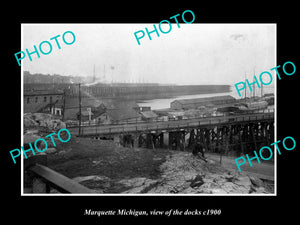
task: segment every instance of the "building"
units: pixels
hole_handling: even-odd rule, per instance
[[[144,111],[140,112],[141,115],[143,120],[148,122],[155,121],[157,120],[158,116],[155,112],[151,111]]]
[[[81,121],[83,122],[88,121],[92,121],[93,116],[94,114],[89,110],[88,109],[90,108],[85,109],[81,110]],[[77,118],[78,120],[80,119],[79,115],[80,115],[79,111],[77,114]]]
[[[50,106],[48,107],[51,107],[51,114],[58,116],[63,116],[64,108],[64,104],[63,99],[59,99],[61,100],[58,100]]]
[[[219,96],[202,98],[190,99],[182,99],[171,102],[171,109],[180,110],[194,109],[205,106],[215,105],[219,105],[235,103],[236,99],[234,97],[227,95],[223,96]]]
[[[133,109],[129,108],[121,108],[119,109],[106,109],[103,113],[99,114],[98,115],[93,117],[96,123],[106,124],[123,123],[133,123],[140,122],[141,120],[141,115]]]
[[[33,112],[31,113],[38,112],[47,112],[51,113],[53,105],[59,101],[63,100],[64,96],[64,92],[59,90],[24,90],[24,96],[23,101],[24,113]]]

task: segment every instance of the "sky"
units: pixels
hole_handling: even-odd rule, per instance
[[[153,31],[153,24],[28,24],[22,24],[22,51],[28,48],[29,52],[34,50],[34,44],[37,48],[42,41],[49,41],[52,45],[52,52],[47,55],[40,54],[40,59],[33,53],[31,62],[27,55],[22,62],[22,69],[31,73],[55,74],[77,76],[93,76],[94,66],[96,78],[112,82],[149,82],[169,84],[234,84],[245,80],[245,73],[248,80],[253,80],[254,73],[258,76],[262,71],[267,71],[276,66],[276,24],[204,24],[198,23],[186,24],[182,21],[179,28],[173,22],[171,31],[166,34],[159,32],[159,38],[155,32],[151,34],[152,40],[148,38],[147,34],[140,40],[141,44],[139,46],[133,33],[142,29],[146,34],[145,27]],[[62,41],[61,37],[65,31],[72,31],[75,35],[76,39],[73,44],[67,45]],[[58,40],[62,49],[58,49],[54,39],[50,42],[50,38],[60,35]],[[163,30],[168,30],[168,25],[164,23]],[[48,46],[44,45],[45,51]]]

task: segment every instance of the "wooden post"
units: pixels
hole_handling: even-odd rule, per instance
[[[216,147],[219,151],[219,127],[217,127],[216,138]]]
[[[189,143],[190,147],[193,147],[194,148],[196,141],[198,133],[196,127],[194,130],[193,128],[190,135],[190,139],[191,138]]]
[[[204,144],[206,152],[208,149],[207,141],[205,136],[204,133],[204,129],[200,129],[200,133],[202,141]]]
[[[259,150],[257,148],[257,144],[255,134],[254,128],[254,124],[251,124],[251,125],[250,129],[253,141],[254,142],[255,150]]]
[[[153,137],[153,136],[150,132],[151,142],[153,151],[155,148]]]
[[[164,140],[163,142],[164,138],[164,135],[162,131],[160,135],[159,134],[160,145],[161,149],[164,145]]]

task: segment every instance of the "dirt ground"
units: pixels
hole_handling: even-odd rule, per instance
[[[143,177],[151,179],[157,179],[160,175],[159,166],[165,161],[166,157],[171,154],[171,151],[166,149],[158,150],[139,148],[132,148],[116,147],[112,141],[108,140],[98,140],[87,138],[72,137],[72,139],[67,143],[60,143],[57,147],[58,152],[55,154],[48,154],[48,167],[70,178],[94,175],[108,177],[113,181],[117,181],[123,179],[130,179],[136,177]],[[109,191],[112,192],[118,192],[123,188],[119,186],[119,190],[115,190],[112,186]],[[93,184],[87,184],[89,187]]]
[[[222,161],[222,165],[219,164],[219,155],[207,154],[209,163],[206,163],[202,160],[198,160],[190,153],[164,149],[127,148],[123,147],[118,147],[110,140],[99,140],[87,138],[72,137],[70,141],[66,143],[58,143],[56,154],[48,154],[48,167],[68,177],[76,180],[91,189],[97,190],[101,193],[170,193],[175,192],[184,193],[248,193],[252,191],[250,176],[265,179],[272,180],[274,166],[266,164],[262,165],[263,171],[255,167],[244,166],[242,175],[238,173],[233,159],[223,156]],[[206,184],[192,189],[190,185],[197,176],[201,176]],[[269,193],[273,193],[273,183],[270,188],[263,189]],[[237,182],[242,182],[243,189],[238,189],[242,184]],[[237,183],[228,183],[229,180]],[[258,190],[256,186],[254,192]]]

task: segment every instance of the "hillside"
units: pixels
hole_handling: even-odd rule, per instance
[[[273,182],[258,178],[254,173],[249,174],[245,172],[239,173],[235,170],[222,166],[212,156],[208,155],[208,163],[195,157],[189,152],[174,151],[166,149],[153,149],[117,147],[112,141],[106,140],[98,140],[86,138],[73,137],[70,141],[64,145],[59,145],[55,154],[48,154],[48,166],[58,172],[66,176],[99,193],[108,193],[139,194],[143,193],[166,194],[174,193],[181,194],[258,194],[267,194],[274,193],[274,189]]]

